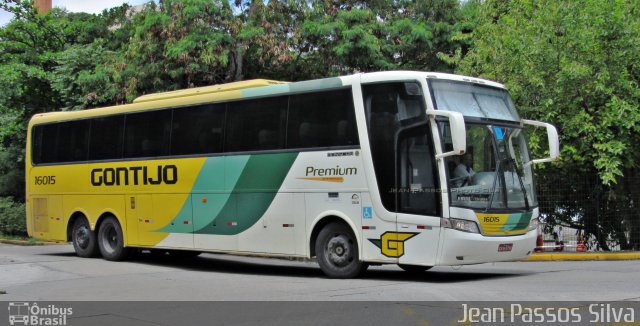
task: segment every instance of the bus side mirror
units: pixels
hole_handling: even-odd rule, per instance
[[[527,165],[548,162],[552,161],[558,158],[560,153],[559,148],[559,138],[557,130],[554,126],[548,123],[538,121],[522,119],[521,122],[525,125],[529,125],[539,127],[545,127],[547,132],[550,157],[539,159],[534,159],[525,164]]]
[[[466,150],[466,129],[463,116],[461,113],[452,111],[434,110],[427,110],[427,114],[430,118],[434,119],[438,116],[444,117],[448,119],[450,126],[451,136],[453,148],[451,151],[436,155],[436,158],[440,159],[446,157],[456,155],[461,155],[465,154]]]

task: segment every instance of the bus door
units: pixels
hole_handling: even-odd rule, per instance
[[[396,144],[397,203],[397,237],[395,245],[400,264],[431,266],[435,265],[440,233],[440,212],[441,208],[437,168],[433,143],[430,131],[426,124],[422,123],[412,127],[402,129],[398,134]]]

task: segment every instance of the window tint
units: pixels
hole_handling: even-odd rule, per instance
[[[79,121],[75,121],[51,124],[34,127],[34,163],[71,162],[86,160],[87,156],[88,120],[83,120]]]
[[[284,148],[286,111],[287,107],[287,96],[266,98],[228,103],[228,108],[226,129],[225,148],[225,152],[260,150],[280,149]]]
[[[120,115],[116,116],[94,118],[91,122],[89,160],[99,160],[120,159],[123,153],[124,119],[124,115]]]
[[[58,124],[49,124],[45,125],[41,125],[33,127],[32,146],[33,150],[32,159],[34,163],[51,163],[56,161],[56,152],[57,132]]]
[[[159,156],[168,155],[169,151],[170,128],[171,120],[171,110],[160,110],[150,112],[130,114],[126,115],[125,126],[125,158]]]
[[[426,215],[438,215],[440,204],[438,192],[435,157],[429,129],[425,126],[406,130],[400,132],[398,144],[398,156],[397,168],[398,186],[397,191],[398,197],[398,212]]]
[[[218,104],[216,105],[206,105],[190,108],[175,109],[173,115],[171,150],[171,155],[180,155],[218,153],[222,151],[223,126],[225,115],[225,104]]]
[[[347,89],[329,91],[294,95],[290,97],[288,124],[287,148],[302,148],[359,145],[351,91]]]
[[[400,128],[417,122],[426,119],[424,99],[418,82],[394,82],[377,84],[363,85],[363,92],[368,131],[374,167],[379,190],[383,205],[388,211],[396,211],[395,194],[396,189],[395,180],[395,139],[396,133]]]
[[[57,160],[61,162],[70,162],[83,161],[87,159],[88,137],[89,120],[82,120],[80,121],[72,121],[58,124],[58,130],[57,145],[58,153]]]

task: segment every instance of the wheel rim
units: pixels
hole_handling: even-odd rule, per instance
[[[105,229],[102,234],[103,234],[102,238],[101,240],[103,249],[109,253],[111,253],[115,252],[118,245],[118,235],[114,226],[109,224],[110,225],[104,225]]]
[[[90,243],[90,232],[91,232],[87,225],[80,225],[76,230],[75,235],[75,239],[77,246],[83,249],[87,249],[89,247]]]
[[[347,236],[340,234],[332,237],[327,243],[326,249],[324,254],[327,261],[333,265],[339,267],[344,267],[350,264],[354,260],[353,253],[353,243]]]

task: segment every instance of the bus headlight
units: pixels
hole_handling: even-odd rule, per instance
[[[528,227],[528,231],[536,230],[537,229],[539,224],[539,220],[536,218],[532,219],[531,220]]]
[[[478,226],[475,222],[467,220],[462,219],[450,218],[448,219],[444,217],[441,221],[441,226],[447,228],[455,229],[460,231],[472,233],[480,233]]]

